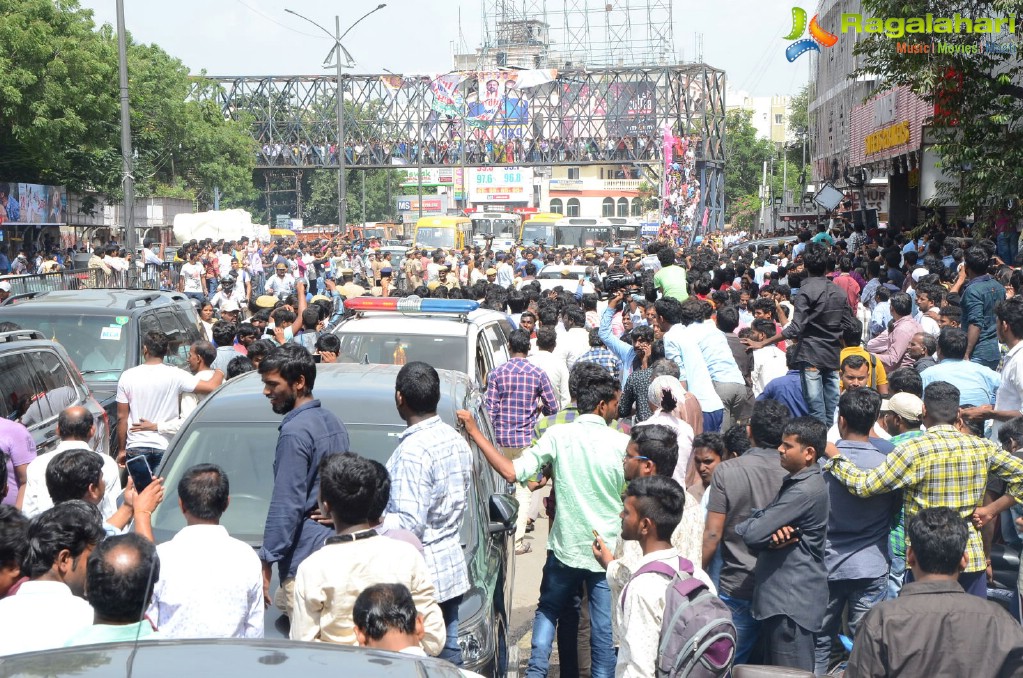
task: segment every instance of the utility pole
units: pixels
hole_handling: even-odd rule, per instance
[[[122,185],[124,197],[124,209],[125,246],[130,255],[134,256],[137,245],[137,234],[135,230],[134,211],[134,191],[132,138],[131,134],[126,47],[126,33],[123,0],[116,1],[119,74],[122,166]]]
[[[337,181],[338,195],[338,233],[346,233],[347,219],[347,194],[345,141],[343,101],[344,93],[342,67],[342,56],[340,22],[339,16],[335,15],[336,33],[336,90],[337,112],[338,146],[338,177]]]
[[[365,14],[353,23],[343,34],[340,30],[340,17],[335,15],[335,30],[333,34],[321,25],[302,15],[287,8],[285,12],[292,14],[315,26],[334,40],[335,44],[327,56],[323,65],[327,66],[332,56],[336,58],[336,83],[338,166],[338,222],[339,233],[343,233],[346,227],[347,193],[344,120],[343,109],[344,105],[343,98],[344,93],[342,69],[354,67],[354,60],[342,44],[341,40],[362,21],[372,14],[386,7],[386,3],[382,3]],[[346,59],[347,63],[342,63],[342,58]]]
[[[760,190],[762,203],[760,220],[762,233],[766,232],[766,204],[768,195],[767,184],[767,163],[766,159],[763,163],[762,182]]]

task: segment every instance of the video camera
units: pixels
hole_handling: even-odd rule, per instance
[[[603,285],[605,291],[608,295],[612,295],[623,289],[643,287],[643,277],[642,273],[613,273],[604,278]]]

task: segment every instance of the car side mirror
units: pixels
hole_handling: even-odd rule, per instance
[[[512,532],[516,529],[516,521],[519,505],[513,495],[509,494],[496,493],[490,496],[489,505],[489,533],[494,536]]]

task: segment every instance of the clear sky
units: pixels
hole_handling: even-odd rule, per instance
[[[212,75],[269,75],[318,73],[332,42],[312,26],[284,11],[288,7],[333,30],[335,13],[341,13],[342,30],[378,4],[378,0],[125,0],[126,26],[136,41],[156,43],[197,72],[203,70]],[[791,27],[791,0],[720,0],[705,2],[674,0],[674,31],[676,52],[689,62],[695,57],[694,34],[703,33],[703,61],[727,72],[729,88],[760,96],[795,94],[808,79],[807,55],[790,64],[783,55],[788,42],[783,39]],[[494,0],[389,0],[386,7],[361,23],[343,42],[358,64],[353,72],[378,73],[387,70],[412,73],[443,72],[452,68],[452,51],[459,48],[459,10],[461,14],[461,32],[470,51],[479,45],[481,33],[481,3]],[[115,0],[80,0],[82,6],[94,10],[96,23],[116,25]],[[561,11],[564,0],[546,0],[548,12]],[[816,1],[802,3],[811,14]],[[605,0],[589,0],[591,6],[603,6]],[[643,0],[631,0],[632,5],[642,4]]]

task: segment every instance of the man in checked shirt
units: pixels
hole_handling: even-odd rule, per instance
[[[541,413],[547,416],[555,413],[560,409],[557,397],[545,371],[527,359],[530,348],[530,336],[525,330],[514,330],[509,337],[510,360],[492,371],[488,379],[485,403],[489,415],[494,426],[496,442],[504,456],[511,460],[518,459],[531,442],[535,425]],[[531,550],[528,544],[523,542],[526,528],[531,492],[520,483],[515,483],[515,493],[519,506],[515,532],[516,554],[522,554]]]
[[[825,451],[830,460],[824,469],[856,496],[867,497],[904,488],[905,519],[908,524],[918,512],[925,508],[946,507],[958,512],[964,521],[968,521],[967,565],[959,577],[959,583],[967,593],[986,598],[987,566],[979,527],[1023,497],[1023,461],[1004,451],[993,441],[960,433],[955,426],[959,413],[959,389],[946,382],[934,382],[924,392],[923,417],[926,433],[896,447],[882,464],[868,471],[857,468],[830,443]],[[989,506],[981,508],[989,472],[1008,483],[1006,495]],[[912,579],[907,572],[907,583]]]
[[[387,529],[401,528],[413,532],[422,542],[427,565],[436,590],[447,633],[445,645],[438,657],[460,666],[463,657],[458,642],[459,608],[463,595],[469,590],[468,570],[459,536],[464,516],[472,470],[472,454],[467,442],[460,433],[440,419],[436,412],[440,397],[440,377],[435,368],[423,362],[409,362],[397,374],[395,401],[398,413],[407,425],[400,438],[400,443],[386,463],[392,486],[384,524]]]

